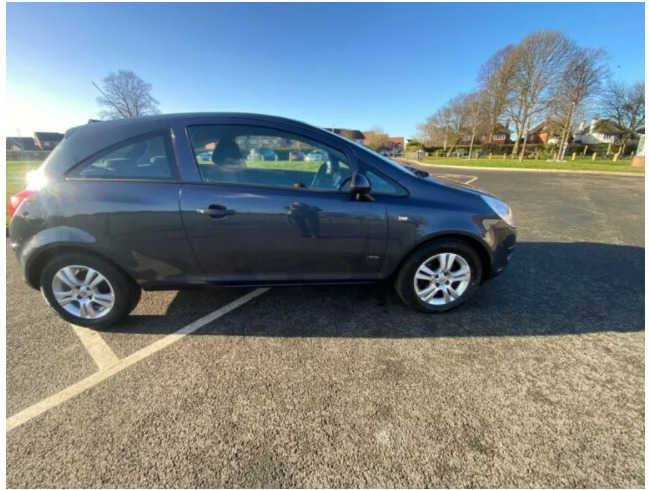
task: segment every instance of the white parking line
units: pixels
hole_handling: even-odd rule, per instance
[[[101,371],[105,369],[119,361],[119,359],[97,331],[71,324],[72,328],[79,338],[100,370]]]
[[[6,421],[6,433],[91,388],[127,368],[163,349],[219,318],[268,291],[271,288],[258,288],[251,292],[170,334],[142,349],[108,366],[96,373],[10,417]]]
[[[438,176],[446,179],[454,181],[467,185],[477,180],[478,176],[465,175],[459,174],[441,174]]]

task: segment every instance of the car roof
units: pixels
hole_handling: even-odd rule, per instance
[[[101,127],[102,132],[111,131],[116,131],[122,128],[127,128],[133,129],[137,127],[145,131],[150,130],[155,130],[170,125],[175,122],[179,122],[195,123],[201,120],[237,119],[264,122],[272,122],[303,126],[313,128],[314,126],[295,120],[278,116],[253,113],[225,112],[202,112],[198,113],[180,113],[153,115],[102,121],[95,122],[71,128],[65,134],[68,136],[77,133],[93,132]]]

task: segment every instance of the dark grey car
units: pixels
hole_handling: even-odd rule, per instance
[[[138,302],[141,289],[176,289],[200,285],[326,284],[393,280],[397,291],[406,304],[425,312],[445,311],[467,301],[479,284],[503,271],[515,246],[515,231],[510,208],[497,198],[475,189],[439,181],[418,170],[406,168],[330,132],[284,118],[247,114],[220,113],[166,115],[103,122],[70,129],[58,147],[31,177],[27,190],[11,198],[10,238],[29,285],[41,289],[49,304],[65,319],[75,324],[98,327],[112,324],[129,313]],[[264,145],[275,151],[278,161],[246,161],[245,156]],[[292,161],[289,154],[299,151],[306,155],[316,150],[328,156],[322,161]],[[210,153],[208,162],[200,157]]]

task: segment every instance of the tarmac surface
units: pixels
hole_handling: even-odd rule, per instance
[[[404,307],[390,286],[282,287],[268,290],[234,289],[144,293],[139,307],[123,324],[92,337],[92,331],[74,329],[46,306],[40,294],[23,284],[17,263],[7,245],[7,487],[644,487],[644,179],[630,177],[438,169],[433,172],[501,195],[514,209],[519,242],[511,264],[501,276],[483,285],[471,301],[458,310],[432,317]],[[169,336],[217,309],[217,318],[187,336]],[[98,355],[115,363],[101,369]],[[51,400],[77,389],[65,402]],[[35,416],[29,409],[35,406],[46,408]],[[20,414],[30,415],[16,426]]]

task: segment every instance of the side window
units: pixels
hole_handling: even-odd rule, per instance
[[[112,179],[175,180],[176,173],[173,169],[173,160],[171,156],[171,151],[163,135],[156,135],[137,139],[111,149],[73,169],[69,176],[76,178]]]
[[[337,150],[299,135],[273,129],[250,126],[222,125],[209,126],[190,126],[187,130],[197,163],[204,182],[210,183],[233,184],[326,191],[342,191],[352,174],[346,156]]]
[[[392,181],[392,180],[373,170],[366,168],[364,173],[371,183],[371,195],[381,195],[401,197],[407,196],[409,194],[400,185]]]

